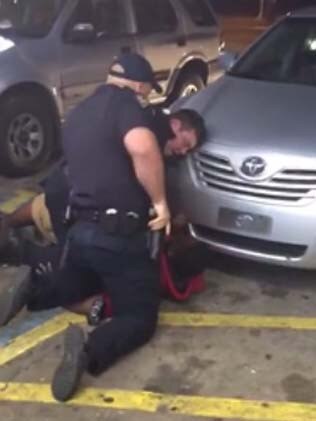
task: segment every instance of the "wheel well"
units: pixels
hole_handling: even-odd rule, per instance
[[[182,68],[180,68],[171,82],[168,89],[168,94],[166,102],[167,106],[177,99],[176,94],[177,87],[180,82],[182,78],[189,74],[197,74],[201,76],[204,83],[206,84],[208,79],[209,72],[207,63],[200,59],[195,59],[185,64]]]
[[[9,88],[1,95],[0,102],[4,102],[7,98],[27,94],[29,94],[33,96],[37,96],[44,105],[46,105],[51,112],[54,119],[55,125],[56,135],[59,130],[59,114],[56,103],[52,95],[48,89],[41,85],[36,83],[29,82],[27,83],[23,83],[15,85]]]
[[[195,59],[197,60],[190,61],[189,63],[188,63],[179,71],[178,80],[185,74],[190,73],[199,74],[202,78],[205,84],[207,82],[208,76],[208,67],[206,63],[204,61]]]

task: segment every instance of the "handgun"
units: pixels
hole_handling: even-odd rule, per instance
[[[151,231],[149,234],[149,244],[150,258],[155,261],[158,259],[160,252],[162,249],[163,244],[165,236],[165,234],[164,230],[159,230],[157,231]]]

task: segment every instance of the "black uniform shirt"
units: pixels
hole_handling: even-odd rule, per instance
[[[63,130],[63,142],[65,155],[69,171],[69,181],[71,188],[71,203],[76,206],[95,209],[104,209],[113,208],[126,211],[134,211],[147,216],[150,203],[148,195],[138,181],[134,172],[132,161],[124,145],[124,137],[132,129],[138,127],[146,127],[152,130],[150,118],[144,109],[140,105],[134,93],[129,89],[121,89],[112,85],[106,85],[101,87],[90,97],[81,103],[69,116]]]
[[[155,134],[162,152],[162,154],[167,141],[168,140],[174,137],[174,135],[170,127],[169,116],[163,111],[161,107],[157,106],[151,106],[151,105],[146,108],[146,112],[150,120],[152,130]]]

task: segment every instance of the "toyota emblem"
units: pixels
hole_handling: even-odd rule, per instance
[[[262,158],[258,157],[248,157],[242,164],[241,168],[241,172],[245,175],[249,177],[255,177],[260,175],[264,172],[266,165],[266,163]]]

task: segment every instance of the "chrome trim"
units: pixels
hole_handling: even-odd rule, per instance
[[[310,199],[316,197],[316,170],[289,169],[283,170],[273,175],[268,179],[263,180],[243,178],[234,169],[228,158],[224,158],[207,152],[197,152],[194,156],[193,163],[199,182],[206,187],[211,187],[237,194],[244,194],[251,197],[272,201],[278,200],[284,202],[297,202],[302,199]]]
[[[271,254],[256,252],[252,250],[248,249],[244,249],[218,242],[219,241],[213,241],[206,237],[199,235],[195,230],[193,225],[189,223],[189,230],[192,237],[197,240],[207,244],[217,251],[221,251],[225,253],[230,253],[234,255],[238,255],[246,258],[252,258],[264,260],[268,259],[277,262],[283,262],[281,263],[290,262],[297,262],[301,260],[301,257],[296,258],[279,255]]]

